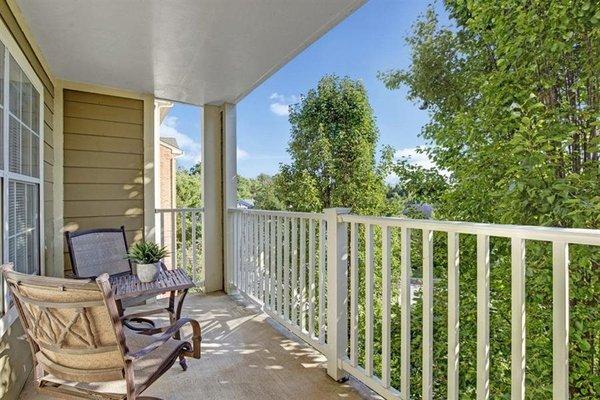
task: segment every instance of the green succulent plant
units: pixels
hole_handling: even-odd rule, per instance
[[[153,264],[158,262],[169,255],[169,253],[165,247],[161,247],[153,242],[138,242],[129,248],[126,258],[139,264]]]

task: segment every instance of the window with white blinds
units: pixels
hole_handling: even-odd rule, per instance
[[[43,256],[44,232],[43,215],[44,196],[42,184],[43,180],[43,104],[44,86],[15,39],[4,23],[0,20],[0,225],[0,264],[12,262],[16,270],[30,274],[38,274],[44,271]],[[0,337],[16,318],[16,312],[0,275]]]
[[[17,271],[31,274],[40,274],[41,257],[40,244],[40,205],[42,145],[41,130],[41,94],[15,57],[6,46],[0,44],[0,127],[0,172],[2,188],[2,212],[3,228],[2,247],[3,262],[13,262]]]

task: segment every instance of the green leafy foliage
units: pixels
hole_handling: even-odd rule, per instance
[[[334,75],[327,75],[320,80],[316,88],[310,90],[302,97],[300,103],[290,106],[291,137],[288,150],[293,162],[288,165],[282,165],[275,182],[286,208],[302,211],[320,211],[325,208],[334,207],[351,207],[356,213],[371,214],[380,212],[384,206],[385,188],[382,175],[377,174],[375,155],[378,132],[366,90],[362,83],[348,78],[340,78]]]
[[[421,133],[430,144],[426,151],[450,177],[448,186],[432,192],[411,189],[411,179],[421,174],[419,186],[426,189],[436,180],[422,170],[410,171],[409,180],[401,183],[403,192],[437,203],[436,218],[468,221],[587,228],[600,228],[600,151],[599,147],[600,15],[598,2],[585,1],[475,1],[449,0],[444,3],[454,25],[442,28],[432,8],[416,22],[408,43],[412,49],[412,64],[408,69],[383,72],[379,76],[391,90],[407,85],[410,98],[430,113],[431,121]],[[600,308],[597,301],[600,295],[600,256],[598,249],[572,245],[570,257],[571,303],[570,398],[593,399],[600,397],[600,380],[596,378],[600,367]],[[551,398],[552,366],[552,295],[551,252],[548,244],[527,242],[527,399]],[[494,240],[491,245],[491,398],[510,398],[510,244],[504,240]],[[461,396],[473,399],[475,386],[474,339],[476,333],[475,308],[476,266],[472,238],[466,238],[461,250]],[[435,314],[439,320],[434,327],[434,345],[436,399],[445,397],[445,289],[442,283],[435,288]],[[419,338],[420,314],[413,311],[416,333],[413,351],[414,398],[419,398]],[[442,250],[436,257],[435,276],[443,283],[446,278],[445,263]]]
[[[254,200],[254,207],[259,209],[274,210],[283,210],[284,206],[276,187],[275,182],[277,176],[273,177],[266,174],[260,174],[255,178],[246,178],[239,175],[237,180],[238,190],[238,199],[250,199]]]
[[[177,208],[199,208],[203,206],[202,195],[202,166],[200,162],[188,170],[184,169],[178,169],[176,173],[176,202]]]
[[[169,255],[169,253],[165,247],[161,247],[153,242],[146,242],[142,241],[136,243],[130,247],[126,258],[139,264],[154,264],[160,261]]]

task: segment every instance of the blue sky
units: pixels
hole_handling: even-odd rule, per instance
[[[392,145],[400,156],[406,156],[415,163],[427,165],[428,161],[423,155],[415,154],[414,148],[424,143],[418,136],[421,128],[428,120],[428,114],[406,99],[406,88],[390,92],[377,78],[377,72],[399,67],[406,68],[410,62],[410,51],[405,42],[413,23],[429,4],[425,1],[413,0],[370,0],[365,5],[291,61],[237,104],[238,172],[241,176],[254,177],[260,173],[276,174],[280,163],[290,161],[286,151],[290,129],[287,117],[287,106],[297,101],[299,96],[315,86],[323,75],[332,73],[364,81],[380,132],[379,150],[384,145]],[[186,155],[178,160],[181,167],[188,168],[200,159],[200,111],[197,107],[176,104],[161,127],[161,136],[176,136]],[[436,3],[437,10],[444,16],[443,8]]]

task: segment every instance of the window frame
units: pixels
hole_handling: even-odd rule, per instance
[[[8,262],[9,251],[8,200],[9,181],[23,182],[38,185],[38,247],[37,255],[39,259],[39,275],[45,275],[46,270],[45,266],[44,189],[44,148],[45,144],[44,137],[44,117],[45,113],[44,100],[44,85],[4,22],[0,20],[0,41],[4,45],[5,51],[0,57],[4,57],[4,91],[2,125],[4,129],[2,133],[3,155],[3,167],[0,171],[0,207],[2,228],[0,232],[0,243],[2,251],[1,255],[3,264]],[[39,140],[38,159],[39,177],[34,177],[10,172],[9,165],[9,120],[10,116],[9,89],[10,79],[9,81],[10,55],[27,77],[39,95],[38,136]],[[14,305],[10,305],[7,294],[8,290],[5,282],[1,279],[0,318],[0,337],[7,331],[18,316]]]

